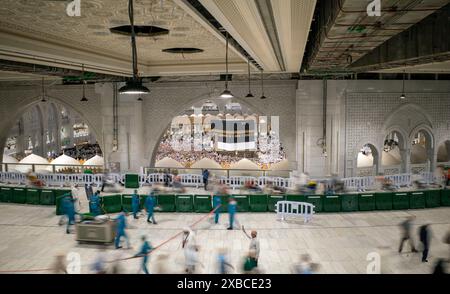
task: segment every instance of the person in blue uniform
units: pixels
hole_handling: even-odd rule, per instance
[[[204,185],[204,189],[207,190],[209,176],[209,172],[208,169],[206,169],[202,171],[202,176]]]
[[[149,254],[152,249],[153,251],[153,248],[149,242],[147,241],[145,236],[142,236],[142,241],[143,243],[139,252],[139,253],[136,254],[135,257],[142,257],[142,263],[141,265],[143,270],[145,274],[150,274],[147,267],[147,263],[149,258]]]
[[[132,196],[132,207],[133,215],[134,219],[138,219],[137,215],[139,211],[139,196],[137,194],[137,190],[135,190],[133,195]]]
[[[62,201],[64,214],[65,214],[67,218],[67,222],[66,233],[70,235],[70,226],[74,224],[75,222],[75,208],[74,201],[75,201],[70,193],[66,193],[63,197]]]
[[[236,200],[232,197],[230,197],[228,205],[229,219],[229,228],[228,226],[227,230],[233,230],[234,223],[235,219],[235,216],[237,208],[237,204]]]
[[[154,209],[156,202],[155,195],[154,197],[153,192],[151,192],[148,196],[145,201],[145,206],[147,213],[147,222],[155,224],[157,224],[157,223],[154,216]]]
[[[131,249],[130,244],[128,236],[125,231],[126,227],[127,227],[126,220],[126,215],[124,211],[122,211],[116,219],[117,224],[115,225],[117,226],[116,231],[115,248],[117,249],[122,248],[120,245],[120,241],[121,237],[124,237],[126,239],[127,243],[127,247]]]
[[[215,224],[218,224],[219,220],[220,213],[221,209],[219,206],[221,205],[221,197],[218,195],[214,195],[213,198],[213,208],[216,209],[214,213],[215,213]]]
[[[89,204],[90,210],[91,213],[95,216],[96,216],[101,214],[100,203],[100,192],[98,191],[96,191],[94,195],[91,196]]]

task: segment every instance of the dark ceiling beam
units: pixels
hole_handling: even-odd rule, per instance
[[[450,3],[424,19],[420,22],[401,33],[388,40],[368,54],[364,56],[351,65],[351,69],[358,71],[369,71],[378,70],[436,62],[450,60]]]

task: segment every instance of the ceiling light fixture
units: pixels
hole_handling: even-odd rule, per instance
[[[118,92],[121,94],[146,94],[150,92],[147,87],[143,86],[142,81],[139,77],[138,73],[137,58],[136,35],[134,25],[134,17],[133,0],[129,0],[128,10],[131,28],[131,37],[132,57],[133,75],[132,80],[127,81],[125,86],[121,87]]]
[[[264,99],[268,98],[264,95],[264,71],[265,70],[261,69],[261,83],[262,97],[261,95],[260,99]]]
[[[402,93],[400,97],[401,101],[402,100],[406,99],[405,90],[405,69],[403,72],[403,84]]]
[[[42,87],[42,93],[41,102],[47,102],[46,98],[45,97],[44,79],[44,76],[42,79],[42,85],[41,83]]]
[[[228,42],[229,44],[228,37],[228,32],[226,32],[226,69],[225,86],[225,90],[221,93],[220,97],[223,98],[227,99],[228,98],[233,98],[234,96],[228,88]]]
[[[82,88],[83,92],[82,97],[80,101],[83,102],[88,102],[88,100],[85,95],[85,82],[84,77],[85,73],[84,68],[84,64],[82,64],[82,78],[81,80],[82,84]]]
[[[254,96],[251,92],[251,83],[250,66],[250,58],[248,57],[248,85],[248,95],[247,93],[246,98],[254,98]]]

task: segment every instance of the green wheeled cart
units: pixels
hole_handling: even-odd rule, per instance
[[[410,208],[413,209],[418,209],[425,208],[425,192],[423,191],[414,191],[416,192],[411,192],[409,193],[410,199]]]
[[[340,195],[327,195],[323,197],[323,210],[326,212],[340,212],[341,210],[341,202]]]
[[[409,198],[410,198],[407,192],[396,192],[392,194],[393,201],[392,199],[393,205],[393,209],[400,210],[409,209]]]
[[[198,213],[207,213],[211,211],[212,211],[212,203],[211,196],[207,195],[195,195],[194,198],[194,211]]]
[[[71,191],[69,190],[53,190],[54,194],[56,206],[56,215],[62,215],[64,214],[63,207],[63,202],[62,200],[64,195],[71,193]]]
[[[236,200],[237,204],[237,211],[240,212],[246,212],[250,211],[249,195],[233,195],[232,197]]]
[[[342,194],[344,195],[340,195],[341,203],[341,210],[345,212],[358,211],[359,208],[358,203],[358,194]]]
[[[125,177],[125,188],[138,188],[140,187],[139,182],[139,175],[135,174],[126,174]]]
[[[102,212],[107,214],[120,212],[122,209],[122,196],[120,195],[109,195],[107,196],[102,196],[100,199],[100,204],[102,207]]]
[[[359,210],[362,211],[370,211],[375,210],[376,207],[375,202],[375,196],[374,194],[366,193],[364,194],[359,194],[359,200],[358,198],[359,206]]]
[[[314,212],[323,212],[323,200],[324,196],[322,195],[308,195],[306,196],[306,200],[305,202],[313,204],[315,206],[314,208]]]
[[[0,202],[8,203],[12,202],[13,195],[12,190],[12,188],[8,187],[0,187]]]
[[[392,210],[393,206],[393,196],[391,192],[381,192],[375,194],[375,199],[376,209],[379,210]]]
[[[444,206],[450,206],[450,189],[443,189],[445,190],[441,190],[441,205]]]
[[[276,212],[276,203],[279,201],[284,201],[286,197],[285,195],[269,195],[268,198],[268,211],[271,212]]]
[[[250,210],[253,212],[265,212],[267,211],[268,203],[268,196],[265,194],[250,194],[249,196],[248,194],[250,205]]]
[[[425,194],[426,206],[428,208],[433,208],[441,206],[441,191],[439,190],[430,190],[426,191],[426,196]]]
[[[132,196],[134,195],[128,194],[123,194],[121,197],[121,203],[122,209],[126,212],[131,213],[132,211]]]
[[[26,203],[28,204],[32,204],[36,205],[40,204],[40,195],[41,191],[38,189],[28,188],[26,194]]]
[[[179,212],[193,212],[194,210],[194,208],[193,195],[176,195],[176,205],[175,203],[176,211]]]
[[[27,189],[25,188],[13,188],[13,193],[12,202],[14,203],[25,204],[26,202],[26,194]]]
[[[161,194],[162,195],[157,195],[157,200],[158,206],[161,210],[163,212],[175,212],[175,195]]]
[[[55,205],[55,194],[53,190],[47,189],[42,189],[40,192],[40,204],[43,205]]]

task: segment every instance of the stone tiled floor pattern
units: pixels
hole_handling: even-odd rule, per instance
[[[313,262],[320,264],[318,273],[366,273],[366,268],[369,262],[366,258],[369,252],[378,252],[381,256],[381,265],[382,273],[430,273],[437,258],[449,256],[449,248],[441,241],[450,228],[450,208],[439,208],[422,210],[319,214],[314,217],[312,222],[305,225],[301,220],[277,221],[274,213],[238,213],[238,220],[249,230],[258,230],[261,245],[260,268],[263,273],[292,273],[292,265],[298,261],[301,254],[309,253]],[[92,269],[87,265],[94,261],[99,251],[97,245],[79,244],[75,241],[75,235],[66,235],[63,227],[57,225],[59,217],[55,216],[53,207],[0,204],[0,271],[39,269],[51,267],[57,254],[72,252],[79,252],[82,262],[82,273],[90,273]],[[227,231],[228,219],[227,214],[222,214],[219,225],[212,224],[209,219],[199,223],[195,228],[200,246],[200,260],[203,266],[199,268],[198,273],[215,273],[217,249],[223,247],[228,249],[230,262],[240,271],[243,256],[248,249],[249,241],[240,230]],[[132,256],[140,247],[140,237],[145,234],[154,247],[182,230],[185,226],[193,223],[206,214],[174,213],[156,213],[158,225],[146,224],[144,217],[138,220],[128,219],[132,250],[116,250],[111,246],[105,250],[109,259]],[[397,254],[400,231],[398,225],[404,218],[411,215],[416,215],[413,231],[417,232],[418,225],[430,222],[433,235],[430,253],[429,263],[420,263],[420,254],[412,254],[407,244],[403,254]],[[181,246],[181,235],[154,252],[150,260],[150,272],[179,273],[183,272],[184,256]],[[123,273],[139,273],[139,259],[119,262]],[[167,261],[162,261],[162,255],[168,255]],[[419,242],[415,233],[415,243]]]

